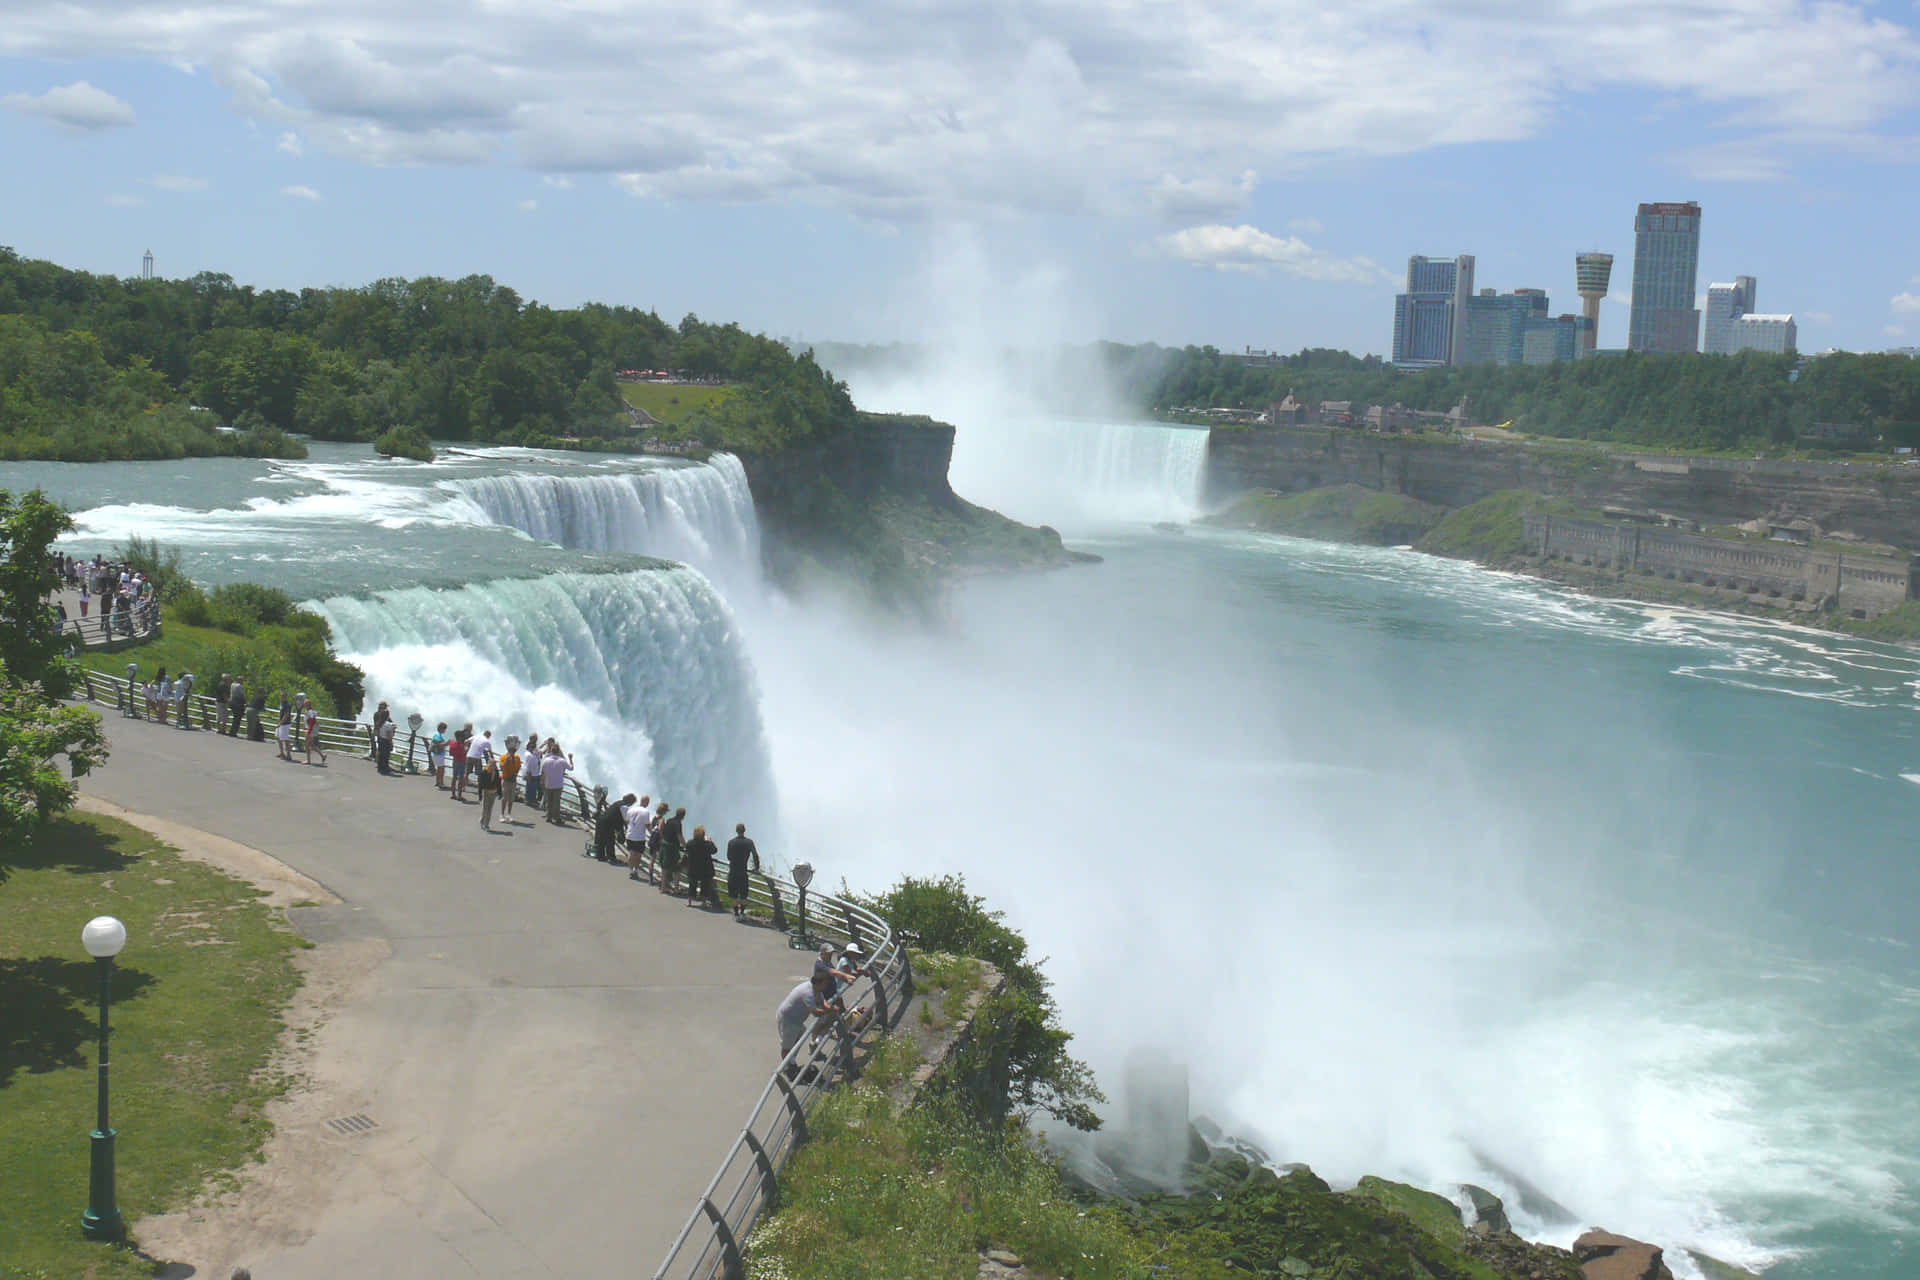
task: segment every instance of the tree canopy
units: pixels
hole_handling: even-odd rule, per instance
[[[357,288],[258,290],[212,272],[184,280],[126,279],[74,271],[0,248],[0,455],[72,458],[163,457],[212,452],[275,454],[299,449],[284,433],[299,432],[321,440],[370,441],[395,427],[413,427],[436,439],[542,444],[564,436],[609,437],[626,422],[615,371],[668,369],[740,385],[740,392],[691,428],[713,444],[775,444],[837,430],[853,419],[845,387],[774,339],[687,316],[675,327],[650,310],[596,304],[560,310],[527,300],[490,277],[385,279]]]

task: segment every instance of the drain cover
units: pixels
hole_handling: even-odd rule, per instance
[[[326,1122],[328,1128],[341,1135],[353,1135],[369,1132],[378,1127],[378,1123],[363,1113],[332,1119]]]

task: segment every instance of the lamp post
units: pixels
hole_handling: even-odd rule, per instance
[[[125,926],[113,916],[99,916],[88,922],[82,933],[83,946],[98,962],[100,992],[97,1114],[96,1127],[91,1136],[91,1153],[89,1205],[81,1221],[84,1235],[91,1239],[117,1240],[124,1234],[124,1224],[115,1197],[115,1131],[109,1127],[109,1027],[108,1012],[113,958],[123,949],[127,936]]]
[[[794,948],[811,949],[817,944],[807,929],[807,900],[808,888],[814,876],[814,869],[809,862],[800,862],[791,867],[791,876],[799,891],[799,924],[796,932],[792,935],[791,944]]]

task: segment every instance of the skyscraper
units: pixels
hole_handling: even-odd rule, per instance
[[[1628,349],[1646,352],[1693,352],[1698,350],[1700,313],[1695,305],[1701,210],[1697,202],[1640,203],[1635,220],[1635,258]]]
[[[1735,350],[1734,323],[1738,318],[1754,311],[1757,282],[1754,277],[1740,276],[1732,283],[1716,283],[1709,286],[1705,319],[1703,351],[1708,354],[1730,354]]]
[[[1406,292],[1396,296],[1392,357],[1394,364],[1406,368],[1426,368],[1457,362],[1465,315],[1464,299],[1471,292],[1475,259],[1470,254],[1448,261],[1414,255],[1408,261]]]
[[[1502,295],[1489,288],[1468,299],[1466,308],[1467,322],[1456,364],[1521,364],[1525,358],[1525,333],[1530,321],[1546,319],[1549,311],[1549,300],[1543,289],[1523,288]]]
[[[1597,343],[1600,303],[1608,292],[1613,255],[1601,252],[1589,252],[1576,255],[1576,289],[1582,300],[1582,314],[1586,322],[1579,334],[1578,356],[1583,357],[1593,351]]]

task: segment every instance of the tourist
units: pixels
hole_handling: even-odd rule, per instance
[[[149,713],[151,718],[162,724],[166,723],[168,706],[172,693],[172,684],[163,665],[158,671],[153,684],[153,694],[150,700]]]
[[[661,886],[664,893],[677,894],[684,844],[683,824],[686,811],[682,806],[662,823],[660,853],[663,870]]]
[[[517,738],[510,736],[505,740],[506,749],[499,762],[502,783],[501,796],[501,815],[503,821],[509,821],[515,804],[518,778],[522,762],[517,750],[519,743]]]
[[[840,993],[857,976],[854,972],[843,969],[837,964],[833,947],[828,943],[819,947],[813,971],[814,978],[824,979],[826,996],[830,999],[837,999]]]
[[[651,825],[650,796],[643,795],[628,810],[626,833],[627,859],[631,880],[640,880],[639,868],[647,853],[649,829]]]
[[[482,764],[496,758],[496,749],[491,736],[491,728],[482,733],[481,739],[477,744],[473,744],[473,749],[477,749],[477,759]],[[469,726],[469,736],[471,736],[471,726]]]
[[[248,740],[254,742],[263,742],[265,738],[262,720],[266,702],[266,693],[263,687],[254,693],[247,703],[247,728]]]
[[[476,785],[481,808],[480,823],[483,829],[491,831],[491,820],[496,801],[501,789],[502,781],[497,762],[489,755],[481,754]]]
[[[378,757],[378,745],[382,737],[383,725],[392,720],[387,701],[380,701],[374,714],[370,728],[370,743],[377,763]],[[387,769],[381,768],[379,772],[386,773]]]
[[[323,766],[326,761],[326,754],[319,740],[318,718],[317,711],[311,702],[305,704],[303,739],[307,763],[311,765],[314,752],[318,750]]]
[[[574,766],[571,755],[562,753],[556,741],[549,738],[543,755],[542,766],[542,785],[545,796],[547,821],[555,825],[566,825],[562,809],[563,791],[568,775]]]
[[[283,696],[280,717],[276,725],[274,736],[276,741],[279,759],[292,763],[292,723],[291,710]]]
[[[390,760],[396,733],[396,722],[390,715],[381,723],[377,732],[376,745],[376,764],[377,772],[383,775],[391,775],[393,771],[390,766]]]
[[[174,722],[177,727],[183,729],[191,729],[191,697],[194,680],[192,673],[183,671],[174,683],[173,695],[174,707]]]
[[[229,685],[227,704],[230,715],[227,736],[238,738],[242,717],[246,704],[245,688],[242,679],[236,674]]]
[[[526,781],[525,800],[527,805],[537,812],[542,805],[543,797],[542,783],[544,756],[538,736],[530,734],[527,740],[525,767]]]
[[[649,821],[646,844],[650,868],[649,883],[660,884],[662,847],[664,836],[664,826],[668,811],[668,805],[662,801],[656,807]]]
[[[89,604],[91,596],[87,586],[84,582],[80,585],[78,598],[80,617],[83,621],[88,617]]]
[[[755,842],[747,836],[745,823],[736,823],[736,835],[729,840],[726,851],[729,867],[727,890],[736,919],[745,920],[750,890],[749,872],[758,873],[761,868]]]
[[[715,856],[718,851],[716,844],[708,838],[704,825],[696,825],[686,850],[688,889],[687,906],[693,906],[697,900],[708,907],[717,909],[720,905],[715,887]]]
[[[429,744],[429,756],[430,768],[436,789],[444,791],[446,782],[445,776],[449,741],[447,734],[448,722],[439,722]]]
[[[812,1016],[824,1018],[830,1014],[830,1009],[821,987],[821,980],[816,976],[795,986],[781,1002],[776,1012],[777,1032],[782,1060],[791,1054],[805,1033],[808,1018]]]
[[[457,802],[464,802],[468,767],[468,744],[464,729],[454,733],[449,745],[449,753],[451,761],[451,797]]]

